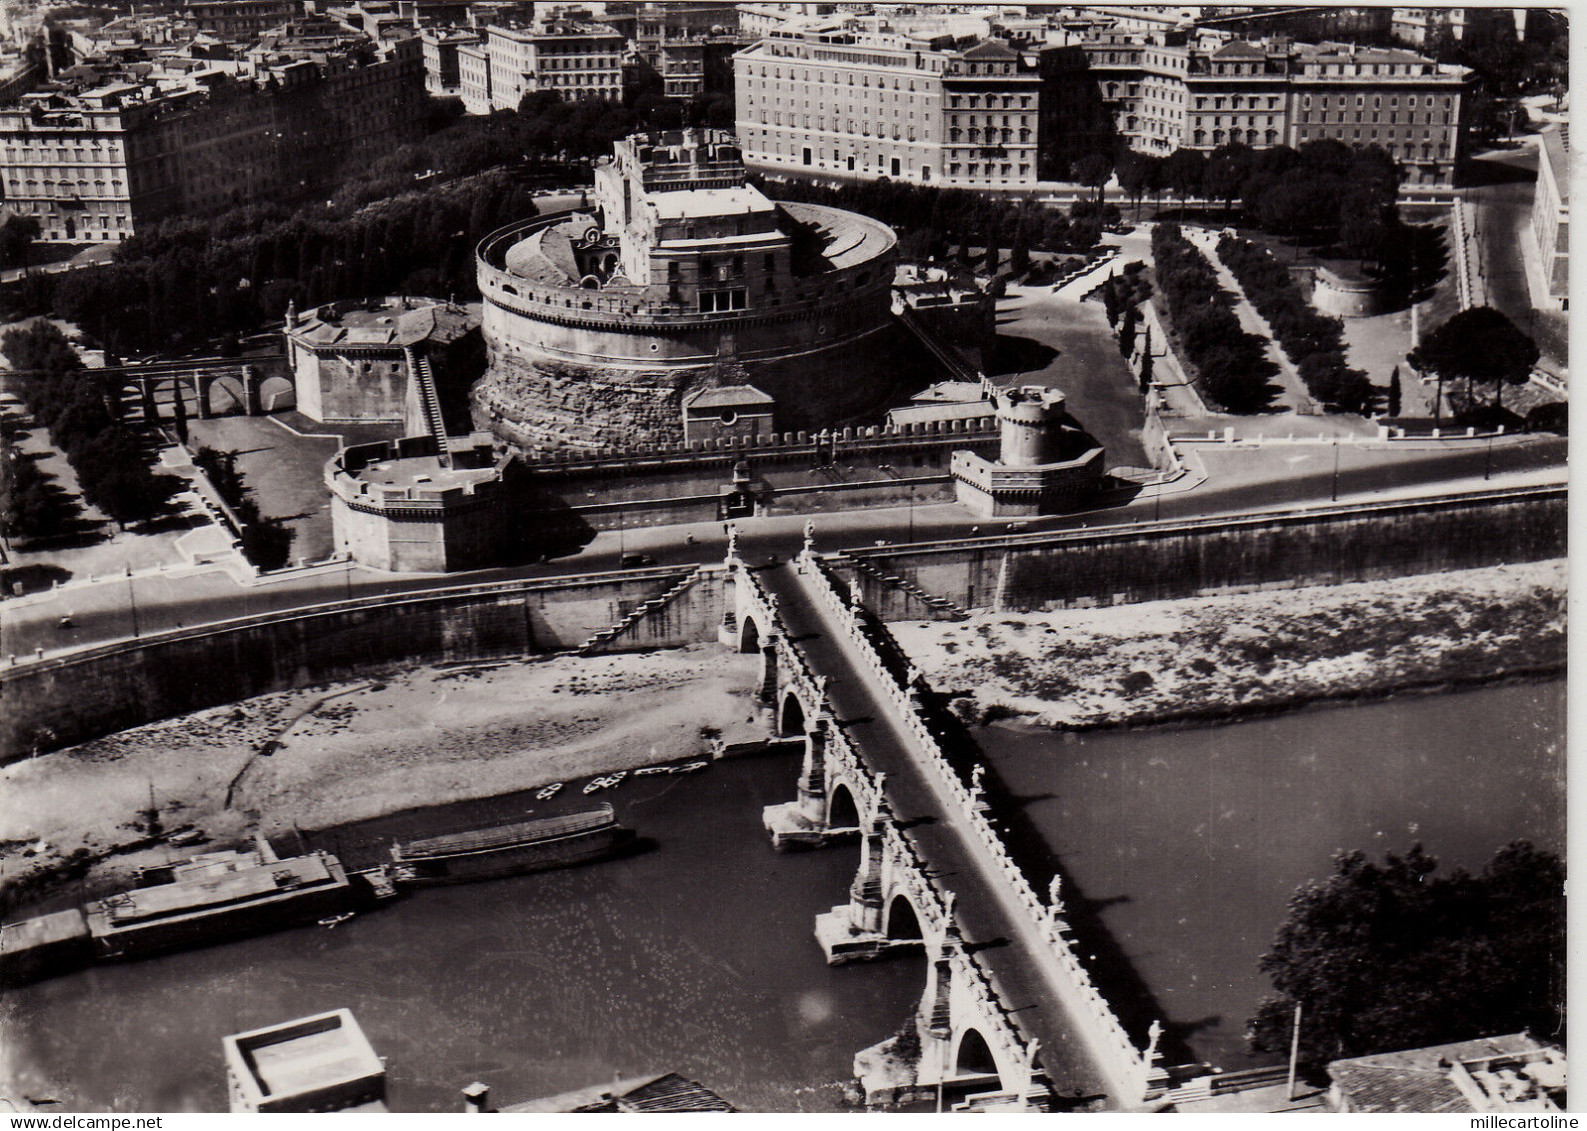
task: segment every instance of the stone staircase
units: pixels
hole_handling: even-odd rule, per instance
[[[646,618],[669,604],[694,584],[703,571],[704,566],[695,566],[663,593],[641,603],[619,622],[594,634],[575,650],[578,655],[587,656],[601,653],[609,649],[612,644]]]
[[[438,455],[449,452],[447,432],[429,359],[425,354],[415,352],[411,347],[403,347],[409,371],[416,384],[427,427],[436,442]]]
[[[970,617],[969,611],[949,600],[929,592],[910,579],[902,576],[887,574],[868,560],[841,555],[838,559],[842,564],[868,576],[883,585],[906,593],[927,606],[931,613],[929,620],[963,621]]]

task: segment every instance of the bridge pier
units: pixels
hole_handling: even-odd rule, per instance
[[[886,908],[893,886],[886,834],[892,823],[890,807],[879,789],[862,831],[860,864],[850,888],[849,902],[817,916],[815,934],[829,965],[869,960],[900,949],[924,946],[923,938],[894,938],[887,921]]]
[[[770,629],[760,646],[761,662],[760,677],[757,698],[762,703],[776,704],[777,694],[777,643],[774,629]]]
[[[244,414],[248,416],[255,416],[262,414],[261,395],[261,386],[262,382],[256,370],[251,366],[244,366],[242,372],[242,381],[244,392]]]
[[[727,570],[724,581],[723,606],[722,619],[718,627],[718,643],[736,651],[739,647],[739,626],[737,613],[738,591],[741,581],[739,573],[743,563],[730,553],[726,562]]]
[[[805,746],[796,801],[767,806],[763,809],[763,824],[769,833],[774,849],[781,851],[790,848],[817,848],[854,838],[854,828],[845,828],[834,831],[829,821],[827,752],[832,724],[831,716],[823,712],[811,721],[804,734]]]
[[[825,757],[830,717],[820,714],[805,733],[805,749],[798,787],[798,809],[800,817],[812,825],[825,827],[827,814]]]
[[[214,415],[211,409],[209,391],[209,386],[204,380],[202,374],[194,374],[192,379],[197,403],[197,415],[200,420],[208,420]]]

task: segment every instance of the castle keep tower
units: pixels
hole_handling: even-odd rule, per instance
[[[884,364],[897,241],[888,226],[854,213],[812,205],[773,202],[748,182],[735,138],[721,131],[675,131],[623,139],[595,170],[595,213],[567,213],[530,219],[497,231],[481,242],[476,258],[489,370],[472,395],[476,422],[525,450],[580,449],[680,442],[685,438],[685,400],[703,390],[729,386],[770,397],[775,431],[833,426],[879,405],[896,380]]]
[[[969,450],[955,452],[950,463],[958,501],[982,516],[1031,515],[1056,513],[1077,506],[1093,495],[1101,483],[1104,451],[1066,410],[1063,392],[1037,385],[1000,390],[994,398],[1001,435],[999,458],[995,463]]]
[[[1062,421],[1065,415],[1066,398],[1060,390],[1048,388],[1031,387],[1009,391],[997,397],[997,414],[1001,435],[999,464],[1006,467],[1032,467],[1058,462],[1062,439]]]

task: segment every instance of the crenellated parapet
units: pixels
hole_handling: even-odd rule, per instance
[[[871,462],[891,452],[904,453],[918,449],[995,447],[1001,435],[995,415],[976,418],[915,422],[825,430],[746,435],[579,451],[564,449],[530,452],[521,457],[524,466],[535,473],[571,475],[679,471],[748,459],[833,462],[863,457]]]

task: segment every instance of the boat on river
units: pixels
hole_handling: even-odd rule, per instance
[[[176,950],[311,922],[350,911],[354,901],[353,891],[337,857],[321,852],[281,859],[260,839],[255,850],[230,850],[203,854],[161,870],[160,881],[85,904],[83,913],[95,958],[128,958]]]
[[[453,834],[393,842],[391,851],[393,875],[397,884],[418,886],[474,881],[578,864],[607,855],[631,839],[634,834],[619,823],[612,805],[603,803],[575,812],[488,827]]]

